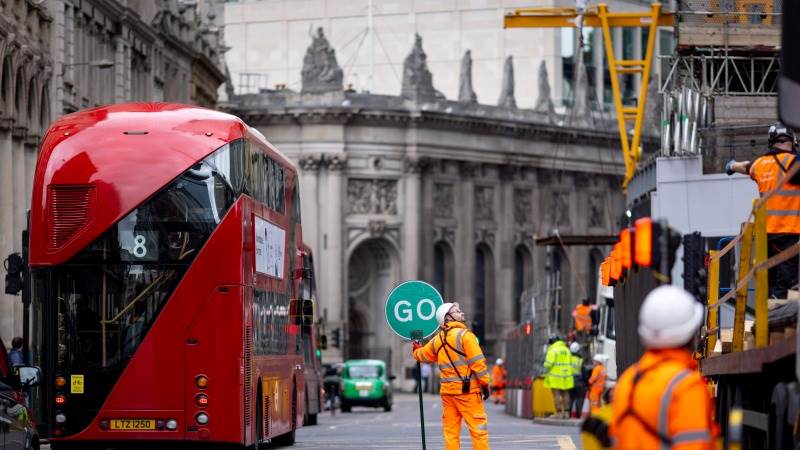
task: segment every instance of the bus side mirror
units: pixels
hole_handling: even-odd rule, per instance
[[[328,343],[327,342],[327,336],[322,334],[319,338],[318,344],[318,348],[322,350],[327,350]]]
[[[314,305],[314,301],[310,299],[305,299],[301,301],[302,305],[302,324],[305,326],[312,326],[314,322],[314,312],[315,307]]]
[[[305,299],[303,300],[291,300],[289,310],[291,323],[295,325],[312,326],[314,321],[314,301],[309,299]]]
[[[19,366],[18,369],[20,383],[20,387],[25,388],[33,387],[38,385],[42,378],[42,373],[40,367],[30,366]]]

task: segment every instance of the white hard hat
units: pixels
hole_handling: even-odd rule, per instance
[[[450,310],[454,305],[454,303],[444,303],[438,307],[435,314],[437,321],[440,326],[444,325],[445,317]]]
[[[502,365],[504,362],[502,358],[498,358],[496,361],[496,365]]]
[[[579,352],[581,347],[579,343],[577,342],[572,342],[569,348],[572,353],[577,353]]]
[[[638,333],[644,346],[649,349],[672,348],[683,346],[689,342],[700,327],[704,317],[704,307],[683,289],[669,284],[655,289],[647,295],[640,310]]]

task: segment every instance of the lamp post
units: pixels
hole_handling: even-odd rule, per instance
[[[64,77],[67,67],[76,66],[85,66],[96,67],[100,69],[106,69],[114,67],[115,63],[113,61],[103,58],[105,59],[100,59],[91,61],[75,63],[68,63],[62,64],[61,76]]]

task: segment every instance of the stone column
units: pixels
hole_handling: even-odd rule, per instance
[[[501,166],[500,203],[500,213],[497,218],[499,227],[497,239],[496,264],[497,272],[495,322],[496,337],[495,354],[501,356],[503,339],[507,331],[514,323],[513,313],[515,303],[519,300],[514,297],[514,288],[515,252],[514,243],[515,213],[515,194],[514,183],[519,167],[512,165]]]
[[[462,162],[459,167],[460,174],[462,178],[456,204],[462,207],[454,211],[459,223],[456,233],[456,243],[454,251],[455,257],[455,280],[456,300],[460,301],[468,317],[475,313],[474,303],[475,299],[474,292],[475,272],[474,203],[474,182],[473,178],[478,168],[477,163],[467,162]]]
[[[318,181],[321,159],[320,155],[309,155],[299,158],[299,165],[301,169],[299,184],[301,203],[301,209],[303,228],[303,237],[304,243],[310,247],[315,257],[316,263],[318,266],[317,270],[323,270],[319,266],[320,261],[316,261],[321,256],[319,220],[320,218],[320,207],[318,187]]]
[[[4,117],[0,123],[0,261],[13,251],[13,229],[14,225],[13,214],[14,201],[13,196],[13,175],[14,171],[13,160],[13,144],[12,135],[13,119]],[[16,318],[14,305],[17,298],[0,292],[0,331],[4,342],[9,342],[16,332]]]
[[[347,321],[346,288],[347,284],[344,267],[345,262],[344,254],[346,250],[343,244],[344,196],[344,188],[346,168],[346,158],[344,154],[326,154],[325,159],[327,169],[325,203],[321,212],[325,219],[325,225],[322,234],[322,278],[321,291],[327,310],[327,329],[329,333],[339,327],[342,345],[344,347],[347,334],[344,325]],[[338,356],[341,357],[341,350],[338,350]]]
[[[421,228],[421,210],[422,200],[420,196],[421,192],[421,178],[420,174],[425,162],[418,159],[406,158],[405,163],[405,174],[403,182],[404,188],[403,209],[402,280],[419,279],[421,238],[420,234]]]

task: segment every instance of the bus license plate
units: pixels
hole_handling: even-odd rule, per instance
[[[111,420],[110,429],[113,430],[131,431],[148,430],[155,430],[155,420],[139,419],[115,419]]]

